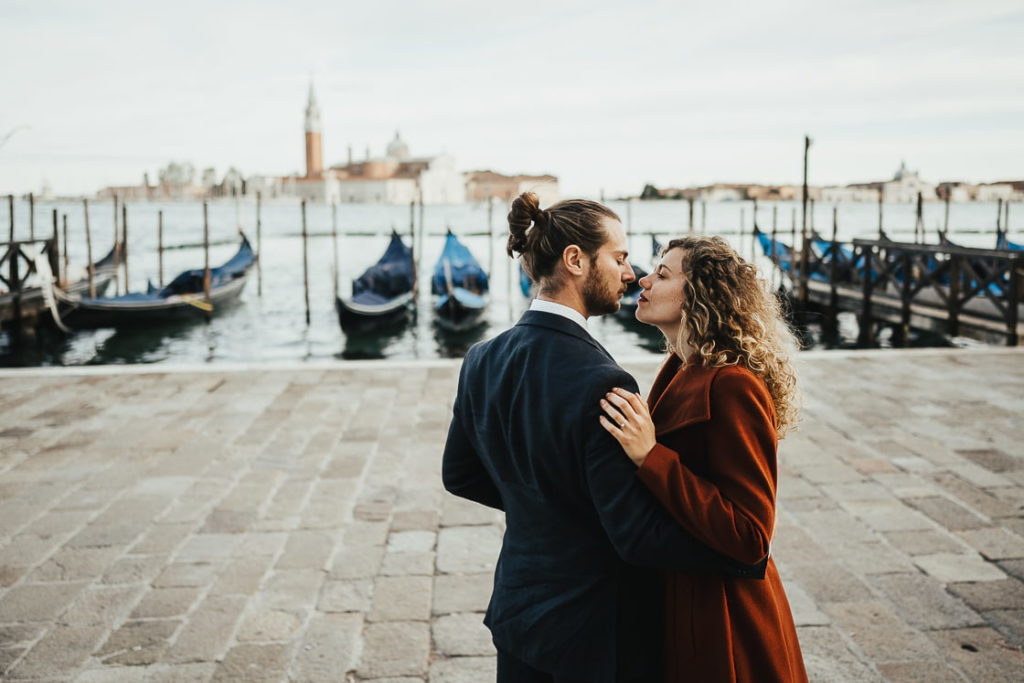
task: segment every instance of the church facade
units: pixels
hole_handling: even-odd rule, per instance
[[[386,148],[384,156],[372,157],[368,147],[365,157],[360,161],[353,160],[350,146],[347,163],[323,167],[322,128],[319,108],[311,83],[305,115],[305,175],[274,179],[273,187],[265,188],[270,196],[291,196],[321,203],[364,203],[407,204],[414,201],[429,204],[463,203],[466,198],[465,178],[457,169],[454,158],[446,154],[418,157],[411,155],[407,144],[397,132]]]

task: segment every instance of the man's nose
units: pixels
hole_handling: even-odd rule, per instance
[[[626,261],[625,267],[625,271],[623,275],[623,282],[630,283],[636,280],[636,275],[634,270],[632,266]]]

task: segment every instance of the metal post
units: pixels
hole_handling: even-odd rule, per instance
[[[302,231],[303,265],[303,276],[306,326],[309,326],[311,318],[310,313],[309,287],[308,278],[308,237],[306,211],[306,201],[304,198],[301,203]]]
[[[96,291],[94,279],[94,271],[92,247],[90,222],[89,217],[88,200],[83,198],[83,204],[85,225],[85,229],[87,252],[87,273],[90,298],[96,298]]]

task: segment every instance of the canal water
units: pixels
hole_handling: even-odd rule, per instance
[[[212,321],[149,327],[144,329],[79,331],[67,336],[47,331],[16,350],[7,336],[0,336],[0,366],[274,361],[371,358],[420,359],[460,356],[471,344],[510,327],[529,304],[518,289],[516,264],[504,255],[506,206],[481,204],[426,206],[423,212],[425,234],[420,262],[421,294],[415,324],[381,335],[347,337],[340,329],[334,307],[332,208],[325,205],[307,205],[310,323],[306,325],[303,289],[303,249],[300,205],[290,202],[263,203],[261,215],[261,283],[253,272],[238,305],[220,312]],[[199,202],[128,203],[129,291],[144,291],[148,281],[158,285],[157,212],[164,212],[164,282],[182,270],[202,266],[203,208]],[[485,323],[472,332],[456,336],[439,331],[432,322],[428,279],[442,248],[446,228],[459,235],[485,268],[491,271],[492,299]],[[349,294],[352,280],[380,257],[392,229],[408,236],[411,216],[409,206],[337,205],[339,288],[343,295]],[[647,270],[652,262],[651,233],[663,241],[687,233],[688,205],[683,201],[610,201],[630,230],[631,261]],[[725,202],[694,206],[696,231],[725,236],[748,259],[753,254],[767,277],[774,277],[766,260],[754,248],[749,235],[754,215],[752,202]],[[237,249],[239,228],[257,245],[255,202],[222,200],[209,203],[212,266],[227,260]],[[661,353],[662,341],[657,332],[635,322],[610,316],[591,321],[591,332],[617,357]],[[993,247],[997,208],[995,203],[952,204],[949,217],[950,237],[965,246]],[[35,206],[36,237],[52,234],[52,210],[67,216],[70,269],[83,268],[87,258],[82,202],[39,202]],[[839,205],[839,239],[877,236],[878,208],[874,203]],[[825,334],[812,318],[801,330],[807,347],[850,347],[857,336],[853,315],[843,315],[837,333]],[[769,232],[775,219],[780,240],[788,241],[794,218],[799,221],[798,202],[762,202],[758,208],[757,225]],[[113,242],[113,202],[89,202],[94,259],[107,252]],[[883,208],[885,231],[894,239],[912,239],[916,208],[911,204],[886,204]],[[941,202],[924,205],[925,225],[930,242],[946,220]],[[30,234],[28,201],[15,202],[16,236],[23,240]],[[832,207],[816,203],[812,224],[825,235],[831,235]],[[908,341],[918,345],[970,344],[965,340],[917,336]],[[1024,211],[1010,214],[1011,238],[1024,222]],[[6,219],[0,219],[4,240],[9,233]]]

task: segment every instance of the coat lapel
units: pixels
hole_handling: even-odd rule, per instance
[[[648,402],[657,435],[662,435],[693,424],[711,419],[710,402],[710,390],[713,378],[721,368],[708,368],[691,364],[683,367],[679,358],[671,354],[661,369],[652,387]]]

